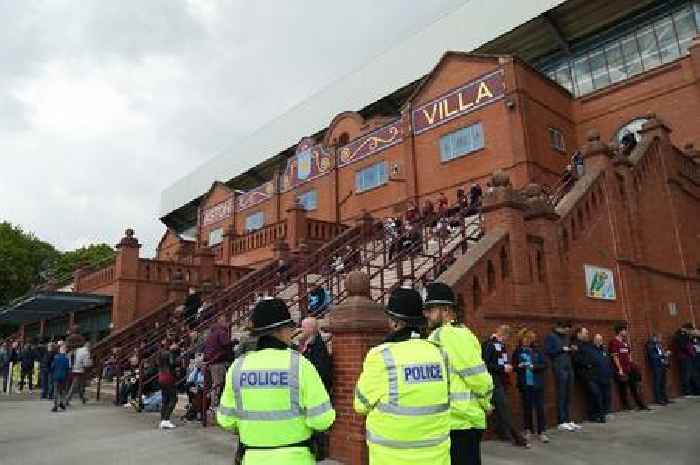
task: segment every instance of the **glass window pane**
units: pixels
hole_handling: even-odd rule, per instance
[[[473,146],[473,150],[477,150],[484,147],[484,140],[482,127],[481,123],[477,123],[472,126]]]
[[[685,55],[688,51],[688,48],[696,32],[696,26],[694,20],[692,11],[688,8],[674,14],[674,21],[679,42],[680,50],[681,54]]]
[[[655,35],[651,25],[640,30],[637,34],[637,38],[642,58],[642,63],[645,70],[648,70],[657,66],[660,64],[660,58]]]
[[[619,43],[616,42],[606,47],[605,52],[608,64],[609,74],[611,82],[618,82],[627,78],[622,52]]]
[[[585,56],[574,60],[574,74],[579,95],[583,95],[589,93],[593,90],[592,76],[591,75],[588,61],[588,57]]]
[[[610,78],[608,73],[604,50],[593,51],[590,56],[590,64],[595,88],[599,89],[610,84]]]
[[[441,137],[440,144],[441,160],[446,161],[450,160],[453,156],[452,149],[452,138],[449,135]]]
[[[655,26],[655,30],[660,51],[662,62],[667,63],[678,58],[680,54],[674,28],[673,22],[671,17],[660,20]]]
[[[218,228],[209,232],[208,243],[209,247],[217,245],[223,241],[223,230],[222,228]]]
[[[573,82],[572,82],[570,69],[568,63],[566,63],[556,71],[556,78],[557,82],[573,94],[574,90]]]
[[[628,76],[631,77],[642,72],[642,66],[638,48],[635,36],[633,35],[627,37],[622,40],[622,47]]]

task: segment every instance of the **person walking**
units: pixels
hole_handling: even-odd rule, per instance
[[[397,288],[391,294],[385,310],[390,331],[382,344],[371,349],[367,354],[355,390],[354,411],[366,417],[366,440],[369,451],[369,465],[450,465],[450,406],[447,358],[437,345],[422,338],[419,328],[424,324],[423,308],[421,295],[415,289]]]
[[[49,369],[53,385],[54,405],[51,411],[56,413],[60,407],[61,411],[66,409],[65,403],[66,383],[70,370],[70,362],[68,357],[66,354],[66,349],[65,345],[60,345],[58,353],[52,358]]]
[[[258,337],[256,350],[247,352],[236,359],[227,372],[225,385],[216,417],[218,424],[225,429],[238,432],[239,440],[237,458],[246,465],[311,465],[316,463],[312,450],[314,432],[327,430],[335,420],[335,412],[318,373],[309,361],[291,348],[295,325],[285,302],[280,299],[266,299],[257,303],[251,318],[253,336]]]
[[[576,332],[576,343],[577,349],[574,353],[573,361],[576,375],[582,384],[586,393],[587,401],[587,416],[589,421],[601,423],[605,423],[607,413],[603,406],[602,395],[600,389],[600,385],[595,381],[600,377],[598,362],[599,359],[596,348],[590,340],[590,335],[588,329],[584,327],[579,327]]]
[[[29,343],[24,345],[19,355],[20,371],[19,391],[24,391],[25,381],[27,382],[29,394],[33,394],[33,376],[35,357],[35,352],[32,344]]]
[[[7,342],[2,342],[0,345],[0,375],[2,378],[2,391],[3,393],[7,392],[7,386],[9,378],[9,372],[11,357],[11,350]]]
[[[510,325],[500,325],[495,332],[483,345],[483,358],[488,370],[492,377],[494,385],[492,399],[496,420],[496,433],[501,440],[512,441],[516,446],[530,448],[530,443],[514,425],[511,409],[507,399],[506,387],[510,385],[513,374],[513,369],[507,348],[507,343],[510,336]]]
[[[614,372],[610,355],[601,334],[594,335],[595,359],[595,364],[597,367],[597,376],[594,380],[601,395],[601,408],[602,412],[605,416],[606,420],[611,418],[611,395]]]
[[[42,399],[53,398],[53,383],[51,377],[51,364],[56,353],[54,343],[48,343],[45,351],[43,354],[40,364],[41,395]]]
[[[70,406],[70,402],[75,394],[78,394],[83,404],[87,401],[85,393],[85,389],[87,376],[87,372],[92,365],[90,350],[91,345],[89,341],[86,341],[83,346],[75,351],[74,358],[71,368],[72,381],[66,399],[66,406]]]
[[[571,323],[566,321],[559,321],[556,325],[552,332],[545,337],[544,344],[544,350],[550,361],[555,383],[558,425],[558,430],[563,431],[577,431],[583,428],[570,420],[570,401],[574,378],[574,374],[572,362],[572,352],[575,348],[570,343]]]
[[[670,365],[670,360],[671,352],[665,349],[662,344],[661,335],[657,333],[651,336],[647,342],[646,347],[646,353],[648,362],[652,372],[653,380],[653,390],[654,400],[656,404],[664,406],[673,402],[669,399],[666,391],[667,371]]]
[[[618,387],[622,409],[627,410],[631,409],[629,402],[627,393],[630,391],[639,409],[644,411],[649,410],[642,398],[639,384],[641,377],[638,367],[633,364],[631,354],[630,348],[627,341],[628,334],[627,329],[627,325],[623,323],[618,323],[614,328],[616,336],[609,342],[609,351],[613,359],[616,375],[616,380]]]
[[[518,334],[519,345],[513,353],[512,361],[517,377],[517,385],[521,395],[523,410],[523,427],[525,431],[525,438],[529,440],[530,435],[536,432],[538,439],[544,443],[550,442],[546,432],[546,425],[544,405],[544,373],[547,367],[547,359],[537,344],[536,333],[524,327]],[[537,418],[537,429],[534,428],[533,410]]]
[[[166,339],[161,342],[161,349],[158,354],[158,380],[161,391],[161,420],[159,426],[160,429],[171,429],[177,427],[169,420],[177,403],[177,391],[176,387],[177,383],[176,375],[178,343]]]
[[[486,414],[492,410],[491,399],[493,388],[493,381],[483,361],[479,341],[469,329],[458,321],[458,304],[454,293],[450,287],[440,282],[433,282],[425,286],[426,295],[423,312],[431,332],[429,340],[439,344],[448,357],[450,378],[450,456],[452,465],[481,465],[480,442],[486,427]]]

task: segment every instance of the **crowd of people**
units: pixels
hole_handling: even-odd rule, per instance
[[[53,400],[52,412],[62,411],[69,407],[73,397],[78,396],[84,405],[87,401],[85,388],[89,380],[88,376],[92,363],[90,351],[91,343],[80,334],[77,327],[72,327],[64,339],[53,341],[44,339],[38,343],[32,341],[8,340],[0,343],[0,375],[2,379],[2,392],[26,392],[33,396],[35,388],[39,389],[41,399]]]
[[[534,330],[524,328],[518,331],[512,355],[507,351],[512,329],[507,325],[501,325],[484,344],[484,359],[495,385],[493,396],[495,428],[499,437],[524,447],[530,447],[530,438],[535,434],[543,443],[550,440],[546,433],[544,403],[545,393],[544,373],[551,368],[555,392],[558,430],[574,432],[582,430],[582,426],[572,421],[570,414],[572,396],[576,391],[574,384],[579,383],[585,395],[587,421],[605,423],[612,415],[612,388],[617,385],[621,410],[632,410],[630,395],[637,410],[650,411],[641,388],[643,367],[633,358],[626,324],[620,323],[614,327],[614,337],[606,343],[601,333],[592,336],[588,328],[581,326],[573,330],[570,322],[559,322],[540,344]],[[673,337],[677,360],[680,366],[682,394],[689,397],[700,396],[700,332],[689,323],[678,330]],[[672,403],[666,391],[667,375],[672,359],[672,351],[667,348],[661,335],[657,333],[651,336],[645,346],[646,361],[652,374],[653,402],[662,407]],[[513,421],[506,391],[513,377],[522,401],[523,420],[521,429]],[[533,413],[538,420],[535,428]]]

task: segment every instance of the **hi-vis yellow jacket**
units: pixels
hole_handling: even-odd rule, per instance
[[[354,408],[358,413],[366,415],[366,439],[369,449],[369,465],[450,465],[449,393],[447,363],[443,354],[436,344],[415,337],[401,342],[388,342],[370,350],[366,357],[355,391]]]
[[[476,429],[486,429],[486,413],[491,410],[491,396],[493,389],[493,381],[483,361],[481,347],[478,340],[470,330],[464,326],[447,323],[433,331],[428,339],[438,344],[447,354],[450,366],[450,397],[451,403],[450,418],[451,430]]]
[[[247,353],[236,360],[228,371],[217,415],[217,421],[223,428],[238,431],[241,443],[251,447],[245,452],[244,465],[268,464],[283,465],[311,465],[316,463],[308,447],[279,447],[308,440],[313,432],[327,430],[335,419],[335,414],[324,386],[314,366],[295,350],[269,348]],[[252,447],[268,447],[271,449],[257,449]]]

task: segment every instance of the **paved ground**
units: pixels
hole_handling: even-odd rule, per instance
[[[66,413],[49,413],[49,402],[18,396],[8,398],[0,393],[0,465],[161,465],[231,465],[234,440],[227,434],[212,428],[203,429],[197,424],[189,424],[172,431],[162,432],[157,430],[158,414],[138,414],[130,410],[92,403],[85,406],[78,404]],[[586,425],[582,433],[567,433],[551,432],[552,442],[546,445],[535,443],[532,450],[519,449],[504,443],[491,441],[484,445],[484,465],[526,465],[531,464],[594,465],[696,465],[700,463],[700,400],[682,400],[667,408],[648,413],[620,414],[608,425]]]

